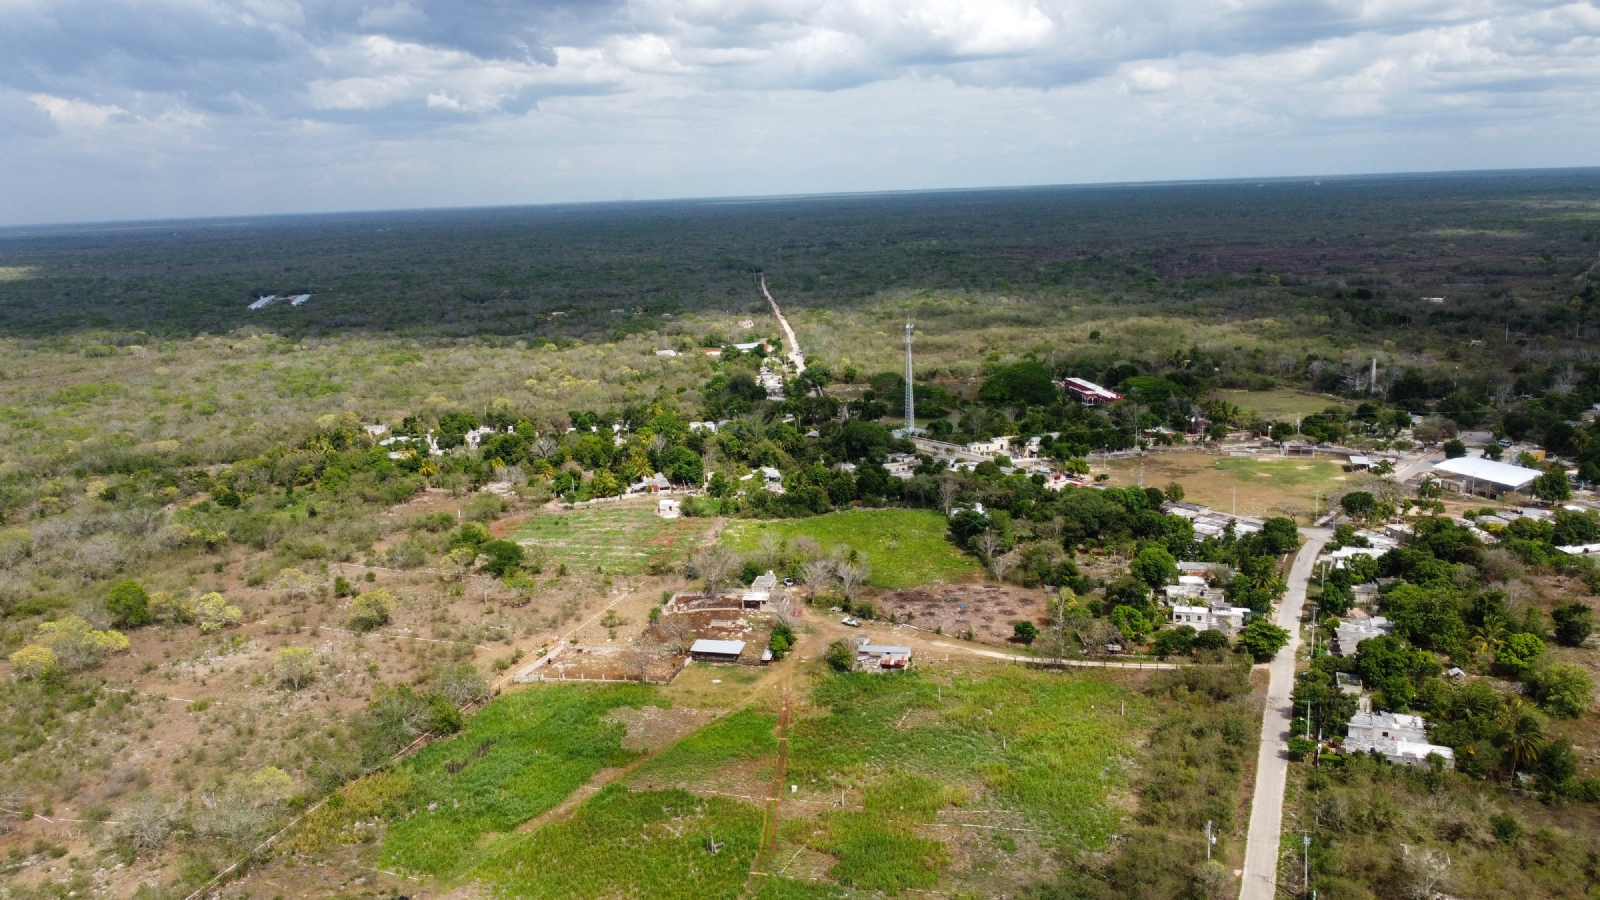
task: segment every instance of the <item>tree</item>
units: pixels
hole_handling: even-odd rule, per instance
[[[1555,637],[1558,643],[1564,646],[1574,647],[1582,645],[1591,633],[1593,616],[1591,608],[1580,600],[1557,607],[1553,611],[1552,616],[1555,627]]]
[[[848,672],[854,668],[857,654],[854,646],[843,640],[836,640],[830,643],[825,654],[825,660],[832,669],[838,672]]]
[[[1176,562],[1164,546],[1152,542],[1140,550],[1130,565],[1131,573],[1153,589],[1157,589],[1176,580],[1178,573]]]
[[[151,623],[151,616],[149,606],[150,598],[143,587],[136,582],[129,580],[115,585],[109,592],[106,602],[106,608],[111,617],[112,624],[121,628],[133,628]]]
[[[1571,663],[1557,663],[1529,675],[1526,681],[1531,694],[1539,705],[1549,714],[1558,718],[1577,718],[1588,708],[1594,689],[1593,681],[1583,668]]]
[[[1569,500],[1571,496],[1571,483],[1564,469],[1552,467],[1534,479],[1531,486],[1531,490],[1536,497],[1547,502],[1557,502]]]
[[[87,668],[98,663],[108,654],[126,651],[130,645],[126,636],[115,630],[97,630],[84,618],[69,615],[55,621],[40,624],[31,645],[48,650],[54,658],[56,666],[44,665],[44,671],[48,672],[56,667],[69,672]],[[35,651],[24,657],[24,661],[34,666],[47,662],[43,655]],[[25,646],[19,653],[30,649]]]
[[[1366,522],[1376,513],[1378,504],[1375,498],[1371,493],[1364,491],[1356,491],[1345,495],[1340,500],[1340,506],[1346,515],[1358,522]]]
[[[830,558],[818,556],[806,559],[801,565],[801,574],[806,584],[808,595],[808,601],[814,601],[816,596],[834,578],[834,563]]]
[[[1439,667],[1431,653],[1415,648],[1398,635],[1381,635],[1361,642],[1356,653],[1355,668],[1364,683],[1378,695],[1377,701],[1383,709],[1406,709],[1416,696],[1416,681],[1438,673]]]
[[[371,631],[381,627],[389,622],[394,599],[390,591],[379,589],[361,594],[349,602],[347,609],[347,624],[354,630],[362,632]]]
[[[1208,630],[1197,633],[1192,644],[1194,650],[1219,651],[1227,650],[1230,645],[1230,640],[1225,632],[1214,630]]]
[[[769,637],[769,648],[772,652],[774,660],[781,660],[794,645],[797,639],[796,635],[791,625],[786,621],[780,620],[775,626]]]
[[[705,597],[716,597],[719,585],[733,572],[739,567],[740,561],[738,556],[726,548],[719,545],[708,548],[695,556],[692,563],[692,570],[705,582]]]
[[[1014,623],[1014,640],[1020,643],[1031,645],[1038,638],[1039,630],[1032,621],[1023,620]]]
[[[1443,447],[1447,459],[1452,459],[1464,457],[1467,451],[1466,445],[1460,440],[1456,438],[1452,438],[1444,442]]]
[[[1517,769],[1526,763],[1537,761],[1542,740],[1542,725],[1537,715],[1523,705],[1519,698],[1515,698],[1507,706],[1496,742],[1511,765],[1510,783],[1515,786]]]
[[[1109,617],[1110,621],[1127,641],[1134,643],[1142,642],[1147,634],[1154,628],[1156,623],[1141,609],[1135,606],[1123,605],[1113,609]]]
[[[1265,619],[1259,617],[1252,620],[1241,632],[1238,644],[1255,659],[1256,663],[1270,661],[1289,641],[1290,635],[1286,629],[1273,625]]]
[[[1188,625],[1181,625],[1175,628],[1163,630],[1156,634],[1153,644],[1153,648],[1156,654],[1163,659],[1169,656],[1187,654],[1195,644],[1197,636],[1195,629]],[[1224,645],[1226,640],[1224,636]]]
[[[504,577],[518,570],[523,564],[525,557],[525,551],[518,543],[498,538],[484,543],[477,549],[486,559],[482,565],[483,571],[498,577]]]
[[[663,451],[659,456],[662,473],[673,483],[698,487],[704,480],[704,463],[700,455],[687,447],[677,446]]]
[[[870,564],[863,558],[856,561],[846,560],[839,562],[836,566],[836,573],[844,599],[848,601],[853,600],[856,589],[866,582],[870,576],[871,570]]]
[[[1496,654],[1495,659],[1496,663],[1518,677],[1526,674],[1537,658],[1543,654],[1545,646],[1542,640],[1535,635],[1526,633],[1517,633],[1509,636]]]
[[[290,646],[279,649],[274,658],[274,673],[280,683],[285,684],[291,691],[297,691],[313,679],[315,672],[315,653],[311,648]]]
[[[1108,609],[1123,606],[1133,606],[1142,609],[1150,603],[1150,589],[1147,583],[1135,577],[1124,575],[1113,581],[1105,590],[1105,605]]]
[[[203,633],[210,633],[238,623],[241,619],[243,614],[241,609],[228,603],[223,595],[217,592],[210,592],[198,598],[193,607],[194,619]]]
[[[1273,555],[1279,555],[1291,552],[1299,547],[1299,535],[1297,527],[1292,519],[1280,516],[1267,519],[1264,523],[1261,535],[1262,546],[1265,551]]]
[[[429,678],[429,685],[448,699],[454,706],[459,707],[486,699],[489,693],[489,685],[485,678],[469,663],[440,666]]]
[[[61,666],[52,648],[40,645],[28,645],[9,655],[9,659],[16,673],[24,678],[37,679],[45,677],[61,670]]]
[[[442,576],[448,580],[455,581],[462,581],[475,565],[478,555],[476,546],[463,545],[451,549],[441,560],[439,568]],[[347,589],[346,594],[350,593]]]

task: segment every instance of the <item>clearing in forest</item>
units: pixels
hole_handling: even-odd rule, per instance
[[[1285,388],[1264,391],[1252,391],[1223,389],[1215,392],[1211,398],[1234,404],[1247,412],[1256,414],[1269,421],[1293,421],[1308,415],[1322,412],[1330,407],[1351,407],[1349,402],[1333,396]]]
[[[536,515],[522,523],[510,538],[543,556],[550,567],[564,563],[580,572],[593,572],[598,568],[609,574],[639,574],[672,570],[680,567],[710,528],[711,520],[694,518],[664,519],[658,516],[653,506],[610,506]]]
[[[958,582],[982,573],[979,564],[948,541],[946,517],[935,511],[908,509],[846,510],[817,517],[787,520],[730,522],[723,532],[722,542],[741,553],[759,550],[763,534],[774,533],[780,540],[791,542],[800,535],[814,538],[826,551],[844,543],[866,555],[872,569],[869,584],[886,589],[904,589],[926,584]]]

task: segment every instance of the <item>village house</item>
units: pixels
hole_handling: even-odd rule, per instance
[[[744,641],[698,639],[691,645],[690,654],[692,660],[698,662],[725,663],[737,663],[746,645]]]
[[[1360,643],[1371,638],[1394,633],[1394,625],[1382,616],[1366,617],[1362,610],[1352,610],[1348,618],[1344,619],[1337,628],[1330,647],[1332,654],[1341,657],[1349,657],[1354,655]]]
[[[867,636],[863,635],[858,638],[856,663],[858,668],[868,671],[886,671],[903,670],[909,667],[912,651],[910,647],[902,646],[872,644]]]
[[[1054,383],[1057,387],[1073,395],[1085,405],[1091,406],[1118,401],[1124,399],[1122,395],[1082,378],[1070,377]]]
[[[1347,752],[1378,752],[1394,763],[1426,768],[1429,756],[1436,755],[1453,767],[1454,756],[1452,748],[1428,743],[1425,720],[1418,716],[1386,712],[1358,712],[1348,724],[1345,745]]]

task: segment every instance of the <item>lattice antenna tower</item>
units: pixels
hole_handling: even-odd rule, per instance
[[[905,416],[906,420],[905,428],[907,439],[915,433],[912,344],[913,340],[913,325],[908,322],[905,326]]]

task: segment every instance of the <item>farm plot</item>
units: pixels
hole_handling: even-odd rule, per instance
[[[531,672],[547,681],[577,680],[600,681],[638,681],[642,679],[658,684],[670,681],[680,670],[685,657],[679,654],[659,649],[621,644],[572,644],[561,647],[553,659]]]
[[[1288,458],[1266,455],[1258,457],[1223,457],[1201,452],[1174,452],[1096,463],[1093,471],[1109,473],[1112,486],[1139,485],[1141,476],[1146,486],[1159,488],[1174,480],[1183,485],[1187,501],[1204,504],[1223,512],[1233,511],[1236,497],[1238,514],[1262,517],[1290,515],[1305,521],[1318,504],[1326,512],[1327,497],[1347,480],[1341,460]]]
[[[969,579],[981,573],[980,565],[946,540],[947,521],[940,513],[926,510],[884,509],[880,510],[851,510],[803,519],[753,522],[731,522],[723,531],[722,541],[735,551],[750,552],[759,549],[763,533],[772,533],[785,542],[804,535],[814,539],[826,549],[845,544],[865,554],[873,569],[868,583],[880,588],[895,590],[933,583],[949,583]]]
[[[661,519],[651,507],[606,506],[606,507],[537,515],[526,520],[512,535],[512,539],[545,557],[551,567],[563,563],[581,572],[602,571],[609,574],[637,574],[666,571],[679,568],[711,527],[708,520],[691,518]]]
[[[379,861],[401,871],[449,878],[471,867],[481,837],[507,831],[552,808],[605,767],[626,764],[638,756],[621,745],[626,726],[608,717],[615,709],[659,703],[653,688],[637,685],[538,686],[502,696],[468,719],[462,733],[427,747],[392,770],[358,780],[341,791],[338,798],[311,815],[291,843],[295,850],[314,853],[332,844],[363,842],[372,836],[374,821],[382,833]]]
[[[812,694],[812,714],[797,719],[790,737],[787,781],[798,789],[781,793],[779,841],[771,858],[786,861],[785,880],[763,889],[763,896],[829,896],[810,892],[827,883],[857,891],[935,890],[984,896],[1009,895],[1071,854],[1104,849],[1119,830],[1120,816],[1115,796],[1126,784],[1135,735],[1143,728],[1148,714],[1141,697],[1101,676],[1064,676],[978,665],[964,674],[849,675],[827,677]]]
[[[923,630],[964,637],[970,630],[975,641],[1003,644],[1013,636],[1015,623],[1024,620],[1039,622],[1047,612],[1043,592],[1007,585],[973,583],[956,585],[932,586],[885,594],[877,600],[878,611],[891,621],[902,622]]]

